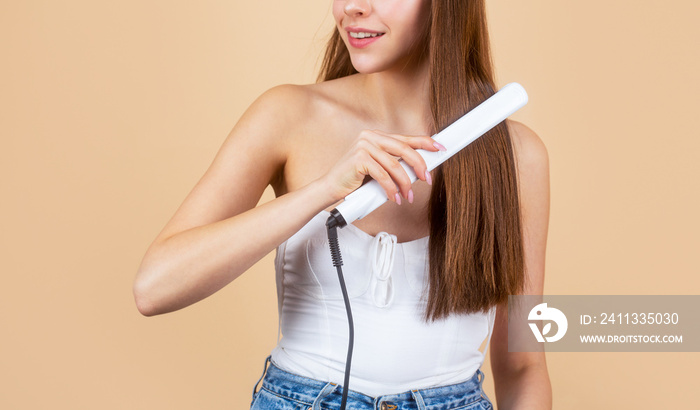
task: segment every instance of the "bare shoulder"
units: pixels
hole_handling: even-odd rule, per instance
[[[314,93],[310,87],[306,85],[283,84],[271,88],[262,93],[248,108],[239,120],[234,133],[246,139],[252,139],[249,143],[261,146],[265,146],[269,154],[275,155],[283,162],[288,154],[288,150],[292,146],[294,141],[304,128],[314,110]]]
[[[531,129],[519,121],[507,120],[508,129],[510,133],[517,164],[521,171],[534,168],[537,169],[548,168],[548,163],[549,159],[547,150],[545,145],[541,138]]]
[[[300,85],[287,84],[275,86],[262,94],[249,108],[250,116],[258,129],[266,129],[269,136],[282,144],[281,148],[299,151],[306,149],[296,144],[303,140],[309,142],[316,138],[324,137],[328,132],[328,128],[332,126],[330,119],[345,119],[357,114],[356,104],[352,104],[352,96],[355,88],[353,79],[344,78],[325,82]],[[244,117],[249,116],[247,111]]]
[[[301,85],[285,84],[272,87],[260,95],[248,109],[239,122],[239,133],[250,147],[249,152],[265,153],[265,160],[272,159],[275,171],[271,177],[270,183],[278,196],[304,186],[316,177],[310,170],[322,170],[325,165],[321,159],[329,154],[327,144],[328,135],[337,121],[330,121],[334,118],[345,118],[337,113],[344,111],[341,107],[345,93],[339,87],[339,80],[327,82]],[[235,145],[240,149],[244,144]]]
[[[519,192],[522,209],[528,224],[533,223],[540,226],[541,236],[546,238],[546,227],[548,218],[549,200],[549,159],[547,150],[541,138],[531,129],[520,122],[508,120],[507,122],[513,144],[519,183]]]
[[[303,121],[311,119],[319,115],[323,115],[323,108],[340,103],[338,97],[344,95],[343,91],[347,86],[347,81],[333,80],[320,83],[305,84],[301,85],[289,84],[278,85],[264,92],[253,104],[250,109],[257,113],[258,111],[267,113],[266,118],[274,123],[283,123],[288,128],[288,132],[292,130]]]
[[[355,75],[317,83],[303,84],[284,84],[273,87],[261,95],[261,99],[272,101],[293,102],[313,102],[320,99],[334,98],[335,95],[343,91],[347,91],[355,86]]]
[[[284,84],[270,88],[258,97],[248,110],[255,116],[263,116],[275,123],[282,122],[286,122],[298,118],[299,114],[303,114],[311,97],[308,86],[302,85]]]

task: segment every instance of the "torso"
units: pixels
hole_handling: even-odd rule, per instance
[[[363,384],[353,381],[351,385],[364,386],[370,394],[382,382],[395,381],[403,377],[410,379],[405,385],[379,386],[404,392],[405,387],[454,383],[472,374],[481,365],[494,323],[495,306],[487,313],[451,315],[446,321],[425,323],[420,317],[425,301],[422,292],[426,284],[427,239],[429,228],[427,207],[432,187],[421,181],[413,184],[414,204],[388,202],[353,225],[373,237],[366,237],[353,229],[342,230],[343,243],[351,244],[345,260],[348,272],[362,273],[370,278],[355,274],[347,277],[360,282],[354,292],[354,306],[359,306],[356,316],[358,348],[352,376],[369,375]],[[273,353],[273,360],[287,370],[307,377],[342,382],[343,370],[338,364],[344,362],[345,331],[332,326],[345,323],[337,320],[345,309],[342,300],[337,294],[335,271],[331,268],[322,216],[317,216],[278,248],[276,264],[283,339]],[[375,129],[408,135],[430,135],[420,123],[397,125],[379,118],[362,104],[362,96],[352,76],[337,80],[299,87],[294,99],[294,116],[281,142],[286,160],[271,183],[277,196],[297,190],[326,174],[346,152],[361,131]],[[387,233],[396,236],[396,242],[405,244],[393,247],[398,253],[390,275],[397,290],[395,303],[387,307],[376,307],[370,291],[374,270],[364,266],[372,261],[366,256],[378,254],[365,249],[386,242]],[[396,337],[407,349],[427,352],[418,356],[425,366],[418,366],[395,355],[396,347],[393,343],[374,344],[377,335],[387,334],[385,322],[396,325],[387,333],[407,332]],[[527,166],[528,160],[518,161],[523,142],[510,121],[509,128],[517,163]],[[445,360],[444,365],[456,370],[446,375],[443,367],[435,365],[438,359]],[[416,382],[422,374],[438,377]],[[425,339],[420,348],[416,347],[416,336]],[[400,309],[412,309],[419,314],[408,314]],[[350,235],[358,236],[351,243]],[[400,366],[410,364],[406,371]]]

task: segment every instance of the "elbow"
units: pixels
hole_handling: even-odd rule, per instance
[[[144,316],[150,317],[166,312],[164,312],[159,301],[158,288],[157,279],[158,274],[151,269],[146,268],[146,260],[140,266],[133,284],[133,295],[136,306],[139,312]]]
[[[157,315],[159,312],[156,304],[153,300],[152,293],[146,285],[143,280],[139,281],[138,279],[134,282],[133,291],[133,295],[136,306],[139,312],[144,316],[148,317]]]
[[[149,248],[144,256],[138,269],[134,280],[132,290],[135,304],[139,312],[144,316],[148,317],[163,314],[176,310],[172,305],[173,299],[171,279],[173,274],[173,264],[169,262],[173,259],[163,252],[160,243],[154,242]]]

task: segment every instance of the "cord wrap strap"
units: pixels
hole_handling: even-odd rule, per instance
[[[375,306],[382,308],[388,307],[392,303],[394,295],[393,279],[391,275],[393,270],[397,241],[397,237],[386,232],[380,232],[373,240],[370,251],[372,267],[371,288],[371,295]]]

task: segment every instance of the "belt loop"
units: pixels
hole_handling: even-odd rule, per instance
[[[483,388],[483,382],[485,378],[485,374],[479,369],[478,368],[477,373],[478,380],[480,395],[483,397],[488,399],[485,394]]]
[[[426,410],[426,406],[419,390],[411,390],[411,393],[413,397],[417,404],[418,410]]]
[[[491,403],[490,399],[488,397],[485,393],[482,385],[485,378],[485,374],[479,369],[478,368],[477,373],[479,381],[479,389],[481,397]]]
[[[324,387],[318,395],[314,401],[310,410],[321,410],[321,402],[329,395],[335,391],[338,386],[338,384],[333,383],[329,381]]]
[[[255,396],[257,389],[258,386],[263,379],[266,373],[268,367],[268,363],[269,363],[271,359],[271,355],[267,357],[265,361],[264,366],[263,372],[260,378],[256,383],[253,390],[253,398],[254,400]]]

